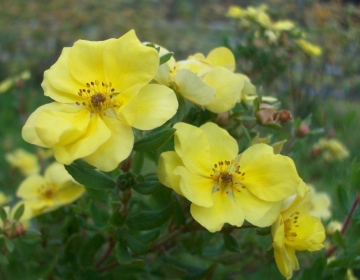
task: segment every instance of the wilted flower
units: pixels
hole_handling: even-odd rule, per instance
[[[67,172],[62,164],[55,162],[46,169],[44,176],[38,175],[38,174],[27,177],[21,184],[16,194],[20,197],[25,205],[25,208],[31,209],[34,215],[37,215],[46,212],[52,211],[64,205],[69,204],[76,200],[84,193],[85,189],[83,186],[74,181],[72,177]]]
[[[41,106],[30,116],[25,125],[22,132],[23,137],[26,141],[39,146],[53,148],[56,160],[67,165],[76,159],[84,158],[87,162],[104,171],[111,171],[123,160],[128,157],[133,147],[134,138],[132,127],[143,130],[150,130],[163,124],[175,114],[178,106],[177,100],[173,91],[167,87],[148,83],[154,78],[159,66],[159,56],[155,49],[143,45],[132,30],[118,39],[113,39],[97,42],[93,42],[82,40],[76,41],[73,47],[64,48],[60,58],[49,70],[45,71],[42,86],[46,95],[53,98],[56,102]]]
[[[274,106],[265,103],[261,103],[259,107],[259,109],[255,114],[255,116],[260,123],[264,125],[272,124],[276,124],[278,125],[286,122],[290,122],[293,121],[290,111],[286,110],[279,110]]]
[[[255,225],[263,227],[272,224],[279,215],[283,199],[298,192],[304,195],[305,185],[298,175],[294,163],[290,158],[280,155],[274,155],[272,147],[265,144],[257,144],[252,146],[239,155],[237,142],[223,129],[212,123],[206,123],[199,128],[183,123],[179,123],[174,126],[177,130],[175,134],[175,151],[162,153],[158,165],[158,178],[165,186],[169,187],[192,202],[191,213],[195,220],[211,232],[219,231],[225,222],[236,226],[241,226],[245,219]]]
[[[9,153],[6,153],[5,156],[6,161],[13,167],[18,168],[22,174],[26,175],[26,176],[37,173],[41,170],[39,165],[37,156],[24,150],[24,149],[19,148]]]
[[[303,250],[314,251],[322,249],[325,246],[322,244],[325,239],[325,230],[321,222],[320,218],[315,217],[310,215],[309,205],[306,200],[299,196],[295,198],[291,197],[284,201],[284,205],[288,205],[289,201],[293,199],[292,203],[282,211],[277,221],[273,224],[271,229],[273,238],[273,244],[275,260],[279,270],[284,277],[288,279],[292,278],[293,271],[300,268],[296,255],[296,251]]]
[[[304,53],[310,56],[320,56],[322,53],[322,49],[318,46],[309,42],[306,40],[302,39],[298,39],[297,41],[296,39],[296,43],[301,50],[303,50]]]

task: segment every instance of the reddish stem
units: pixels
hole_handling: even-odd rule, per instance
[[[115,245],[115,241],[113,237],[110,237],[109,241],[109,245],[106,251],[101,259],[96,263],[96,267],[100,267],[102,263],[104,263],[110,255]]]
[[[345,235],[344,234],[349,225],[353,214],[359,202],[360,196],[360,194],[357,194],[349,212],[346,218],[342,228],[340,232],[341,235]],[[337,247],[337,245],[332,245],[328,251],[326,253],[326,258],[328,258],[336,251]]]

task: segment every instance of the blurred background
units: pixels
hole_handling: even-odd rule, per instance
[[[248,75],[257,88],[262,88],[263,95],[275,96],[282,102],[282,108],[292,111],[294,119],[298,118],[304,119],[312,115],[312,128],[324,128],[323,135],[295,142],[289,154],[296,160],[300,175],[307,181],[314,183],[323,190],[340,182],[346,185],[349,180],[350,168],[346,168],[354,157],[360,158],[360,134],[359,130],[360,112],[359,108],[360,70],[359,42],[360,38],[360,7],[349,1],[325,1],[303,0],[292,1],[278,0],[256,1],[206,0],[151,0],[124,0],[100,2],[96,0],[63,1],[3,0],[1,4],[0,17],[0,89],[1,93],[0,112],[0,151],[1,155],[20,147],[35,153],[36,147],[26,144],[21,137],[21,128],[28,115],[37,107],[52,100],[44,96],[40,85],[43,78],[43,72],[57,60],[63,47],[71,46],[77,39],[94,40],[103,40],[114,37],[119,37],[131,29],[135,29],[140,40],[153,42],[173,51],[177,60],[184,59],[189,55],[198,52],[206,54],[213,48],[224,45],[233,49],[238,62],[237,71]],[[261,42],[254,56],[257,62],[256,70],[250,55],[246,64],[238,46],[242,43],[242,34],[236,21],[226,16],[228,10],[231,5],[238,5],[244,8],[249,5],[256,6],[265,3],[268,7],[267,12],[273,20],[282,20],[289,19],[300,26],[308,39],[322,48],[322,55],[312,58],[296,53],[271,57],[262,51]],[[335,137],[341,141],[349,151],[350,156],[344,162],[336,161],[315,160],[311,149],[318,141],[320,137]],[[13,192],[23,178],[2,156],[0,159],[0,186],[7,193]],[[279,137],[290,138],[294,130],[290,124]]]

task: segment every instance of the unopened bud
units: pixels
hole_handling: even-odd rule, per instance
[[[277,112],[274,115],[275,121],[279,123],[282,123],[289,122],[293,121],[290,111],[286,110],[281,110]]]
[[[309,127],[307,123],[301,123],[297,131],[296,132],[296,136],[298,137],[302,137],[308,134],[310,131]]]
[[[13,220],[8,220],[10,219],[6,220],[3,227],[3,231],[6,236],[10,239],[16,238],[24,234],[25,234],[26,231],[23,226],[21,222]]]

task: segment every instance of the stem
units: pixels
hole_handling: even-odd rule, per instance
[[[111,236],[110,235],[109,241],[109,245],[106,251],[103,256],[95,265],[97,267],[101,266],[101,264],[105,262],[110,255],[115,245],[115,241],[113,237]]]
[[[287,154],[289,150],[293,145],[295,142],[297,138],[296,136],[293,136],[289,142],[288,143],[283,150],[282,154],[283,152],[283,154]]]
[[[355,199],[347,216],[344,223],[342,228],[340,232],[341,235],[345,235],[344,234],[347,229],[349,225],[353,214],[359,202],[360,196],[360,194],[358,193],[355,198]],[[337,247],[335,244],[331,246],[331,247],[326,253],[326,258],[328,258],[336,251]]]

